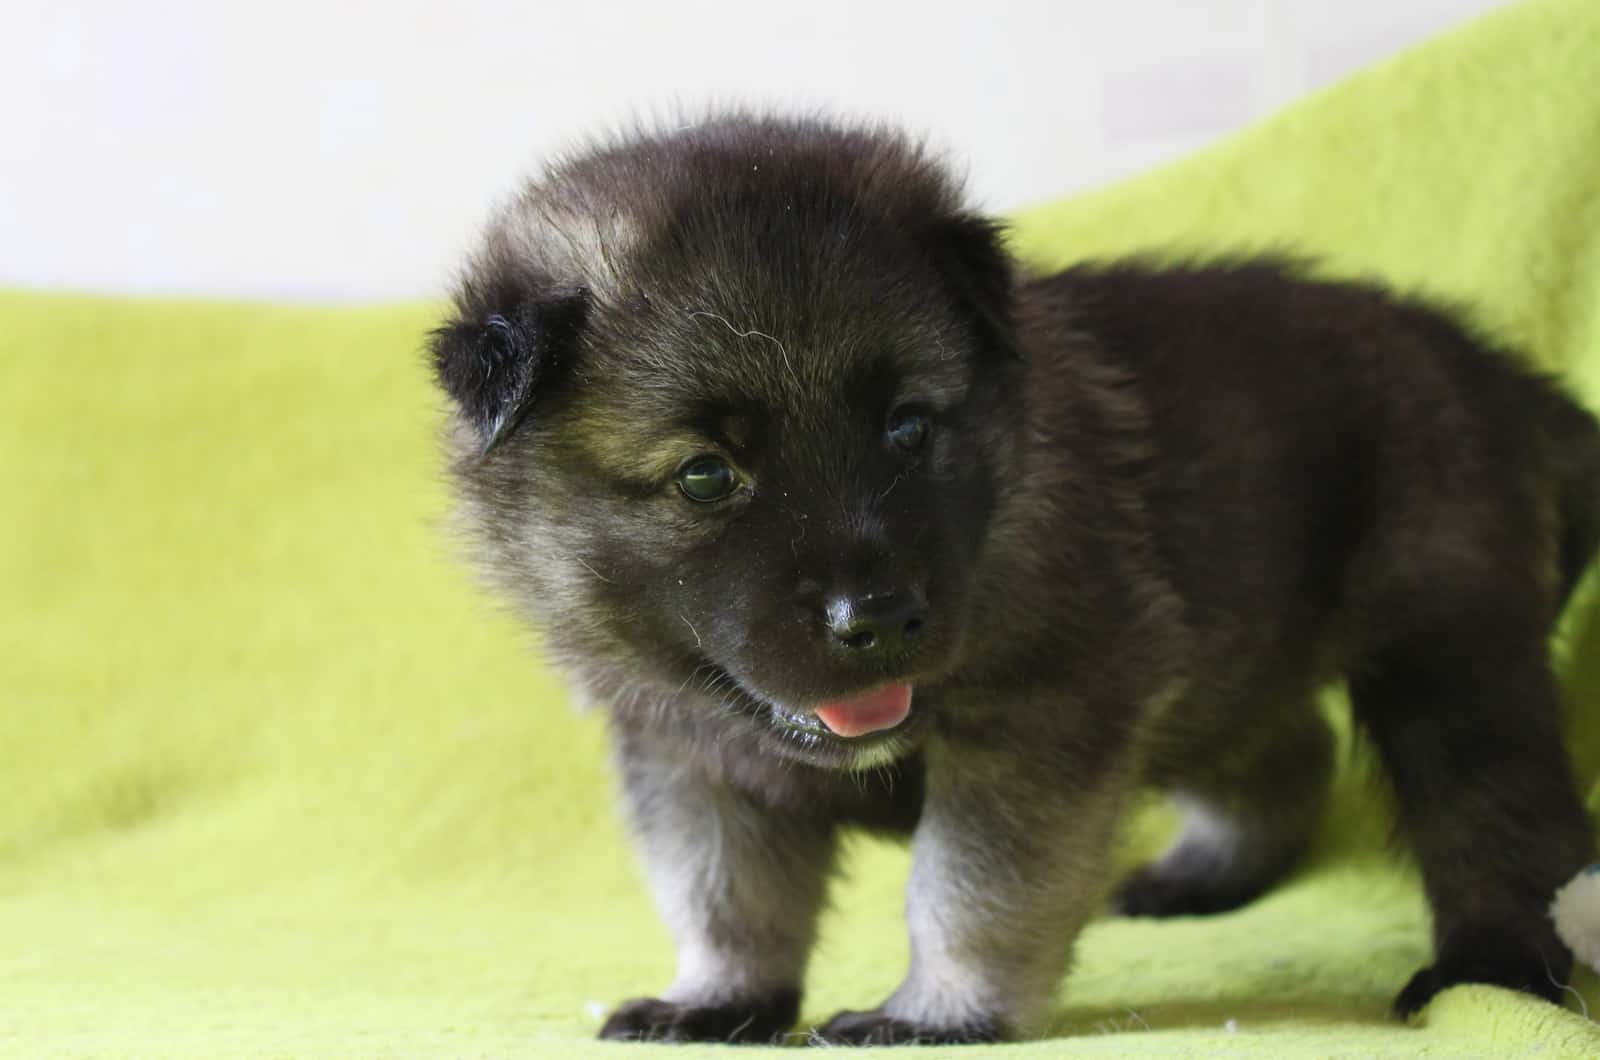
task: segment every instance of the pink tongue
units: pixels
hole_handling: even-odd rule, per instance
[[[855,699],[824,704],[815,709],[815,713],[829,730],[840,736],[850,738],[893,728],[905,719],[909,713],[912,695],[911,685],[900,684],[887,686]]]

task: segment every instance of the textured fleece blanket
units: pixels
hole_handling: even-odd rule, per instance
[[[0,1054],[27,1057],[560,1057],[660,1055],[661,1048],[591,1042],[605,1005],[669,981],[670,949],[615,820],[599,718],[575,716],[531,639],[476,591],[438,526],[446,501],[433,443],[440,412],[418,350],[436,307],[314,310],[11,294],[0,300]],[[1023,214],[1015,230],[1018,251],[1040,265],[1141,248],[1307,248],[1332,272],[1368,274],[1475,305],[1479,319],[1600,402],[1600,11],[1590,0],[1551,0],[1512,7],[1363,74],[1196,158],[1108,190]],[[1600,1031],[1577,1012],[1600,1004],[1594,978],[1578,976],[1568,1010],[1484,986],[1446,991],[1409,1027],[1387,1016],[1389,998],[1427,955],[1427,919],[1414,874],[1386,843],[1392,825],[1381,782],[1356,742],[1315,855],[1277,892],[1233,915],[1158,923],[1102,920],[1084,936],[1051,1039],[961,1055],[1600,1056]],[[907,957],[899,904],[908,862],[902,849],[862,842],[854,847],[810,975],[806,1017],[874,1002],[897,982]],[[1600,609],[1584,591],[1562,644],[1573,750],[1587,793],[1600,767]],[[1124,862],[1152,849],[1169,821],[1152,808],[1128,831]],[[692,1045],[670,1050],[676,1060],[727,1053]]]

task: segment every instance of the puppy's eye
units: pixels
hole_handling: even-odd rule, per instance
[[[680,490],[691,500],[700,503],[710,503],[726,499],[738,489],[740,483],[737,473],[724,459],[714,456],[701,456],[686,464],[678,473],[677,479]]]
[[[886,427],[886,437],[892,446],[904,452],[914,452],[923,447],[931,430],[931,426],[927,417],[918,411],[907,408],[897,410],[890,415]]]

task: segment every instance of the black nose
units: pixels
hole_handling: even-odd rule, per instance
[[[922,632],[927,616],[926,606],[917,594],[903,591],[859,596],[836,596],[827,605],[828,625],[837,644],[854,652],[890,655],[907,649]]]

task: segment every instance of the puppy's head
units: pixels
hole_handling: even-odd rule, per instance
[[[458,411],[452,437],[466,511],[492,575],[532,613],[559,657],[602,696],[700,713],[699,724],[753,729],[774,752],[825,766],[861,767],[908,749],[927,713],[915,690],[954,668],[967,630],[968,596],[998,487],[1011,469],[1019,363],[1011,342],[1011,270],[992,225],[964,210],[954,181],[920,147],[881,131],[733,116],[672,132],[628,138],[561,163],[496,218],[456,293],[454,317],[433,336],[436,374]]]

